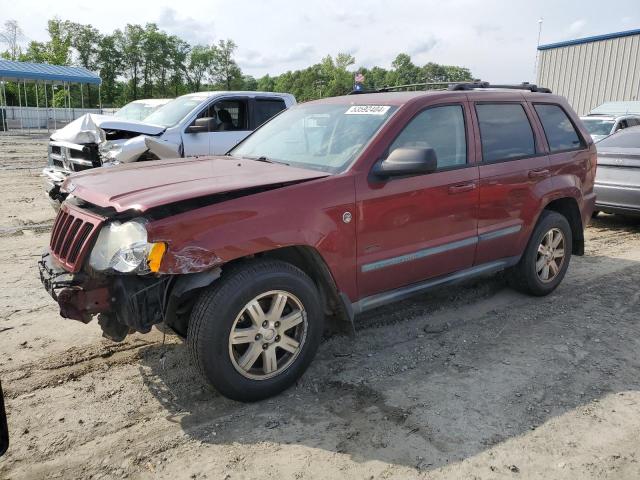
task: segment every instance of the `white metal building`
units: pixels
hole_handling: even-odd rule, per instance
[[[549,88],[555,93],[565,96],[576,111],[580,114],[586,114],[593,108],[607,101],[640,100],[640,29],[538,46],[539,54],[537,74],[537,84]]]

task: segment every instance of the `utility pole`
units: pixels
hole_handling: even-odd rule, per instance
[[[536,50],[536,54],[533,72],[534,76],[532,84],[537,82],[537,76],[539,57],[539,52],[538,48],[540,45],[541,38],[541,34],[543,22],[543,17],[541,17],[538,21],[538,33]]]

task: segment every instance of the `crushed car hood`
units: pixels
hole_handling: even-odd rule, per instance
[[[135,164],[124,164],[113,167],[88,170],[69,177],[63,185],[62,190],[83,200],[101,207],[112,207],[119,212],[134,209],[142,212],[154,207],[206,196],[277,184],[297,182],[330,176],[328,173],[293,167],[281,164],[256,161],[225,156],[143,162]]]
[[[85,114],[62,128],[54,132],[51,136],[51,141],[76,143],[76,144],[99,143],[104,140],[102,130],[118,130],[148,135],[158,135],[164,132],[165,128],[161,126],[153,125],[135,121],[118,119],[110,116],[91,114]]]

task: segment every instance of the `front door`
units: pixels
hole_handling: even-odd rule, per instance
[[[432,147],[439,163],[435,173],[378,181],[370,179],[357,185],[358,231],[357,244],[359,297],[365,297],[473,266],[477,237],[478,171],[473,162],[468,139],[473,136],[467,102],[462,100],[458,103],[431,106],[417,113],[389,146],[387,154],[397,147]]]
[[[183,132],[184,156],[223,155],[250,133],[247,99],[241,98],[225,98],[214,102],[203,109],[191,123],[195,124],[195,119],[204,118],[210,119],[210,130],[206,132],[191,133]]]

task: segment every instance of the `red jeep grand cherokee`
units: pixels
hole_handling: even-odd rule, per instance
[[[286,110],[257,130],[225,156],[182,160],[162,160],[89,171],[70,176],[63,188],[68,194],[54,225],[49,248],[40,262],[42,283],[59,304],[61,316],[88,323],[95,314],[107,337],[121,341],[129,332],[148,332],[154,324],[164,323],[186,339],[193,360],[203,374],[223,395],[246,402],[271,396],[290,386],[307,368],[318,348],[326,315],[352,322],[356,314],[446,284],[505,269],[515,287],[537,296],[551,293],[564,277],[572,254],[584,254],[583,230],[594,209],[595,146],[573,111],[562,97],[531,91],[454,85],[449,91],[374,93],[322,99]]]

